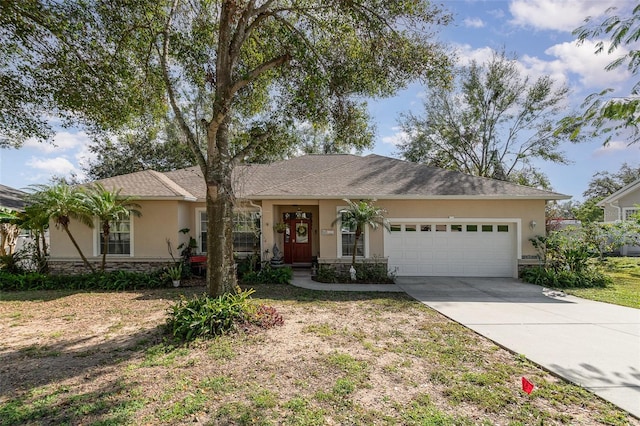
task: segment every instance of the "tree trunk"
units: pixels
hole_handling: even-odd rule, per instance
[[[68,226],[63,226],[64,229],[74,246],[78,252],[86,267],[87,266],[91,271],[91,272],[95,272],[94,268],[88,261],[81,250],[75,239],[68,228]]]
[[[353,248],[352,257],[352,265],[355,270],[356,261],[356,258],[358,241],[361,235],[361,231],[359,225],[357,226],[355,233],[354,244]]]
[[[106,257],[108,249],[108,239],[110,232],[110,226],[108,222],[105,223],[107,224],[103,224],[103,241],[101,268],[101,272],[104,272],[106,267]]]
[[[225,118],[215,130],[209,128],[208,141],[209,149],[207,161],[208,170],[206,174],[207,188],[207,215],[208,219],[207,228],[207,289],[210,296],[215,297],[228,293],[237,293],[238,286],[233,248],[233,209],[235,198],[232,183],[233,160],[229,149],[228,138],[229,137],[227,120]]]
[[[237,293],[237,282],[235,262],[233,254],[233,201],[228,195],[232,190],[229,177],[228,184],[219,181],[217,185],[207,184],[207,215],[208,219],[207,230],[207,288],[209,296],[216,297],[226,293]]]

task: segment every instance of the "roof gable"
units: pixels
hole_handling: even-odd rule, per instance
[[[625,186],[597,203],[597,206],[602,207],[606,206],[604,204],[609,204],[614,202],[627,195],[637,190],[640,190],[640,179],[637,180]]]

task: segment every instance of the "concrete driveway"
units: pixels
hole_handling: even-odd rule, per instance
[[[409,295],[456,321],[516,353],[525,355],[529,359],[564,378],[582,386],[640,418],[640,310],[587,300],[565,295],[560,292],[547,291],[539,286],[522,283],[515,279],[497,278],[401,277],[395,281]]]

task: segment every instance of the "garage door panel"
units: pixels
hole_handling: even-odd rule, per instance
[[[446,232],[436,232],[435,229],[444,229],[444,225],[431,222],[417,222],[408,226],[411,231],[406,231],[406,225],[399,231],[385,234],[385,254],[389,259],[389,269],[393,272],[397,267],[397,275],[456,276],[512,276],[515,259],[515,224],[509,223],[504,225],[475,223],[455,226],[447,225]],[[507,230],[509,232],[498,232],[498,229]],[[475,230],[467,233],[468,229]]]

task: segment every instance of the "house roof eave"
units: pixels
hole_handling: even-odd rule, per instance
[[[606,204],[611,204],[613,203],[634,190],[640,188],[640,178],[610,195],[599,202],[595,204],[603,209]]]

